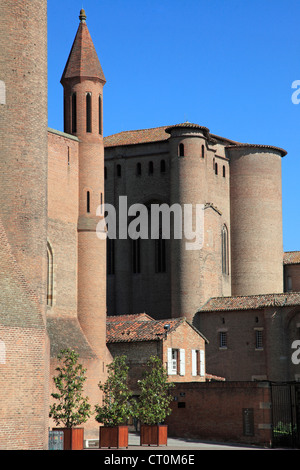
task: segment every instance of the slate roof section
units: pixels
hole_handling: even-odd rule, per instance
[[[300,251],[293,251],[289,252],[285,252],[283,258],[283,263],[284,265],[299,264],[300,262]]]
[[[50,340],[50,353],[51,357],[56,357],[61,350],[61,349],[70,348],[76,351],[83,358],[96,358],[96,357],[84,334],[76,317],[69,317],[51,316],[49,315],[47,319],[47,329]]]
[[[176,330],[181,325],[185,322],[207,341],[199,331],[184,318],[157,320],[152,319],[150,320],[145,320],[145,316],[140,319],[138,314],[134,320],[127,320],[127,315],[124,320],[121,315],[118,320],[109,320],[110,317],[107,317],[107,343],[133,342],[150,341],[155,341],[162,340],[165,336],[170,334]],[[164,328],[169,324],[169,329]]]
[[[300,292],[292,292],[290,293],[274,294],[256,295],[248,296],[226,297],[210,298],[198,311],[199,313],[204,312],[247,310],[256,310],[269,307],[273,307],[300,306]]]
[[[62,85],[66,80],[74,78],[85,78],[98,79],[104,83],[107,82],[106,81],[100,62],[91,37],[85,21],[81,19],[65,68],[61,80]]]

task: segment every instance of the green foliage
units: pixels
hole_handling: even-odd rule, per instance
[[[131,401],[132,395],[127,385],[128,379],[128,372],[129,368],[126,364],[126,356],[116,356],[113,361],[107,366],[108,370],[108,377],[104,385],[99,382],[98,386],[103,392],[103,402],[102,406],[98,405],[95,406],[96,415],[95,420],[106,426],[115,426],[125,424],[132,415],[133,417],[133,409]]]
[[[65,349],[60,351],[58,358],[62,365],[56,368],[58,375],[52,378],[59,392],[50,395],[58,401],[58,403],[51,404],[49,416],[53,418],[57,425],[63,422],[64,427],[72,428],[86,422],[90,415],[90,410],[91,406],[88,402],[88,397],[82,396],[83,383],[86,381],[85,373],[86,371],[81,364],[78,364],[78,359],[79,355],[70,349]]]
[[[141,392],[136,406],[135,415],[143,424],[152,425],[162,423],[171,413],[169,405],[173,398],[169,392],[172,387],[174,387],[174,384],[168,382],[168,376],[161,360],[155,356],[151,356],[147,363],[147,367],[143,375],[144,379],[137,381]]]

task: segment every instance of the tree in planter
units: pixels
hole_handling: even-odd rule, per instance
[[[95,405],[96,416],[95,418],[97,422],[101,423],[105,426],[111,427],[125,424],[133,414],[133,409],[131,401],[132,394],[127,385],[129,368],[126,364],[126,356],[116,356],[113,361],[107,366],[108,372],[108,377],[104,385],[99,382],[98,386],[103,392],[103,405]]]
[[[167,440],[167,426],[161,426],[167,416],[171,415],[171,409],[169,406],[173,398],[170,394],[170,390],[174,387],[173,383],[168,382],[168,376],[161,360],[156,356],[151,356],[147,363],[147,367],[143,375],[143,379],[138,381],[138,385],[141,391],[139,398],[136,405],[136,416],[141,422],[141,445],[146,444],[166,444]]]
[[[74,351],[70,349],[64,349],[59,352],[58,358],[61,362],[61,366],[57,367],[58,375],[53,378],[56,387],[59,391],[50,395],[58,401],[58,403],[53,403],[50,407],[49,417],[52,417],[58,426],[62,423],[63,426],[69,430],[87,421],[91,414],[91,406],[88,402],[88,397],[82,396],[83,385],[86,379],[85,374],[86,370],[82,365],[78,363],[78,359],[79,355]],[[82,443],[83,446],[83,429],[81,429]],[[67,437],[68,441],[72,441],[72,437]],[[67,435],[70,436],[70,433],[65,434],[65,440]],[[70,446],[72,449],[72,442]]]
[[[130,417],[133,416],[133,407],[131,402],[132,394],[127,385],[129,368],[126,364],[126,356],[116,356],[113,361],[107,366],[108,370],[108,378],[103,385],[100,381],[98,385],[103,394],[103,404],[95,406],[96,415],[95,417],[96,421],[103,424],[100,428],[100,435],[99,437],[100,447],[128,447],[128,428],[127,423]]]

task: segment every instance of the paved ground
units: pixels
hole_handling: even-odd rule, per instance
[[[168,445],[159,447],[155,446],[140,446],[140,438],[138,433],[129,433],[129,445],[128,449],[123,449],[121,450],[136,451],[150,451],[154,453],[173,450],[181,451],[185,451],[214,450],[269,450],[271,449],[260,447],[235,444],[229,444],[214,442],[209,442],[192,439],[172,438],[168,437]],[[100,450],[109,450],[107,449],[97,449]]]

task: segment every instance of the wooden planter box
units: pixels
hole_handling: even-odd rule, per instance
[[[64,435],[64,450],[83,450],[84,436],[84,428],[53,428],[54,431],[63,431]]]
[[[151,446],[149,445],[162,446],[167,446],[167,438],[168,426],[166,425],[141,425],[140,432],[140,444],[141,446],[146,445]]]
[[[121,426],[110,427],[100,426],[99,431],[99,447],[102,448],[112,448],[110,447],[117,448],[128,448],[128,425]]]

